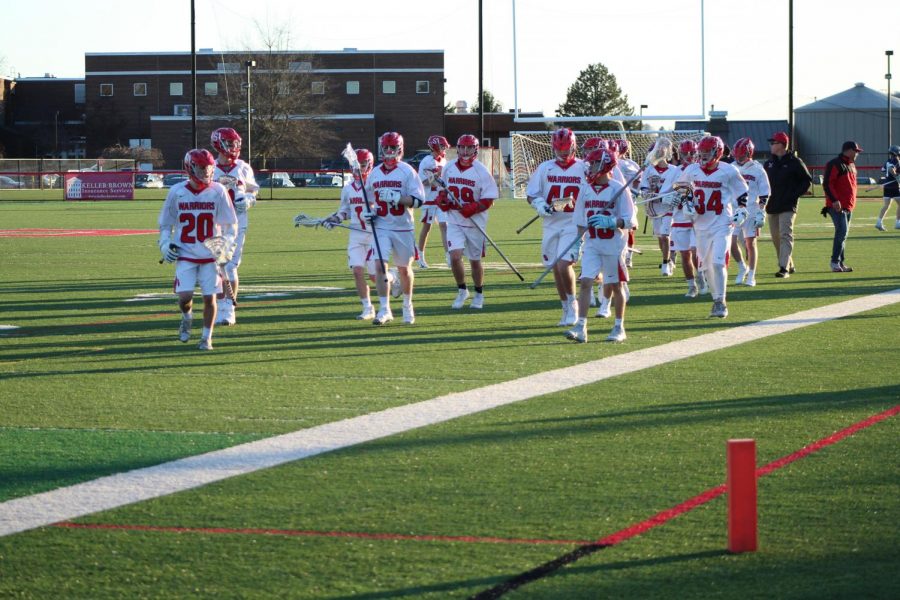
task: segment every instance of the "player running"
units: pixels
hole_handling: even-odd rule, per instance
[[[214,180],[215,160],[209,150],[193,149],[184,156],[184,167],[189,177],[187,181],[174,185],[169,191],[160,212],[158,220],[160,235],[158,242],[163,261],[176,264],[174,290],[177,295],[182,316],[179,332],[179,341],[186,343],[190,338],[193,318],[192,307],[195,286],[200,285],[203,301],[203,328],[198,349],[213,350],[212,337],[217,308],[214,300],[221,284],[214,257],[202,242],[218,234],[225,238],[226,256],[233,251],[238,221],[234,208],[225,188]]]

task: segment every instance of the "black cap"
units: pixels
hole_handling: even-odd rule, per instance
[[[864,150],[854,141],[845,141],[842,146],[842,152],[849,150],[854,150],[858,152],[862,152]]]

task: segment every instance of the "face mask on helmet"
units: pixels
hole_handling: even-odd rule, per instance
[[[585,174],[586,178],[591,185],[595,185],[599,183],[602,178],[613,170],[617,164],[617,158],[616,153],[604,148],[603,150],[595,150],[586,156],[585,161]]]
[[[718,136],[709,136],[700,140],[698,144],[698,161],[703,168],[710,169],[714,167],[722,156],[724,151],[724,142]]]
[[[575,135],[570,129],[563,128],[556,131],[552,137],[552,144],[556,160],[563,164],[569,164],[574,161],[576,149],[577,145]]]
[[[740,139],[735,143],[733,151],[733,156],[738,163],[742,165],[752,159],[755,149],[754,145],[751,139],[746,137]]]
[[[471,166],[477,157],[479,145],[476,137],[472,135],[462,135],[457,142],[457,155],[459,163],[463,166]]]
[[[446,151],[450,146],[449,142],[442,136],[433,135],[428,138],[427,144],[435,158],[444,158]]]
[[[359,163],[360,171],[360,175],[364,181],[374,166],[374,158],[371,152],[367,149],[358,149],[356,152],[356,156]]]
[[[403,156],[403,139],[401,135],[395,132],[388,132],[382,135],[380,142],[381,151],[383,162],[387,166],[392,167],[396,165]]]
[[[678,151],[681,162],[681,164],[686,165],[691,164],[696,161],[697,155],[697,144],[691,140],[685,140],[680,145]]]
[[[236,160],[240,153],[242,142],[240,135],[233,128],[220,128],[213,131],[211,138],[211,143],[214,149],[220,154],[232,161]]]
[[[215,160],[210,152],[204,149],[195,149],[188,152],[184,158],[184,168],[190,179],[197,187],[206,187],[212,182],[215,168]]]

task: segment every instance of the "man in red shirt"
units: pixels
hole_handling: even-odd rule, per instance
[[[835,231],[831,261],[831,272],[849,272],[853,269],[844,264],[845,254],[845,244],[848,234],[852,211],[855,206],[857,191],[857,171],[855,163],[856,158],[863,149],[854,141],[848,141],[843,144],[841,154],[828,162],[826,166],[823,178],[823,186],[825,194],[825,207],[823,215],[827,212],[831,217],[835,227]]]

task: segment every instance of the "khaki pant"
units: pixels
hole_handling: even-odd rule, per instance
[[[788,270],[794,267],[792,256],[793,244],[794,240],[793,233],[793,227],[796,216],[796,212],[791,211],[768,215],[768,219],[771,237],[776,249],[780,269]]]

